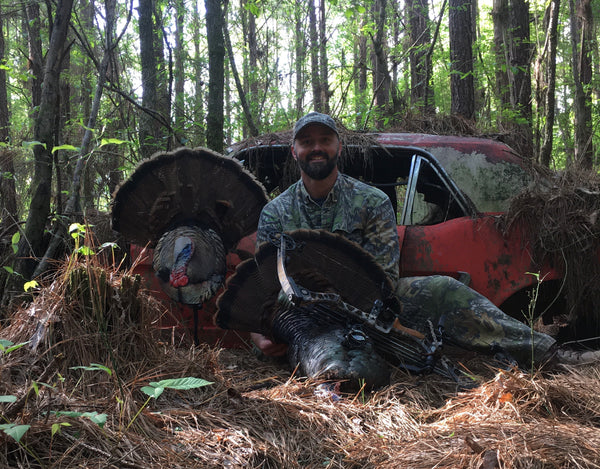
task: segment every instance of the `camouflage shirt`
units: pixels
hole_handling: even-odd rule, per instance
[[[340,234],[357,243],[374,256],[377,261],[384,269],[393,282],[397,284],[399,268],[399,247],[395,216],[392,205],[387,195],[378,189],[340,173],[332,189],[323,202],[319,204],[311,198],[301,180],[296,182],[280,195],[271,201],[263,208],[258,225],[257,244],[267,240],[267,232],[271,230],[280,231],[290,231],[298,229],[321,229]]]

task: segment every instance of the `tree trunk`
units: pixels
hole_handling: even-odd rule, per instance
[[[517,117],[511,124],[511,131],[518,136],[518,142],[517,149],[522,156],[529,158],[534,156],[532,125],[532,108],[531,69],[530,64],[533,57],[529,23],[530,22],[529,3],[525,0],[511,0],[510,9],[510,24],[509,29],[512,35],[509,52],[509,77],[511,102]]]
[[[194,61],[194,88],[193,115],[195,118],[193,123],[194,127],[194,133],[196,145],[201,146],[206,146],[206,140],[204,106],[204,81],[202,77],[203,67],[203,59],[200,50],[200,42],[201,22],[197,2],[193,2],[193,39],[195,60]]]
[[[367,89],[367,55],[368,51],[367,44],[367,38],[363,31],[362,24],[360,24],[357,43],[357,51],[355,61],[355,66],[358,75],[356,95],[356,125],[357,129],[361,129],[365,128],[367,121],[367,114],[368,106],[366,101]]]
[[[81,184],[81,178],[89,154],[90,146],[100,107],[100,103],[112,52],[115,46],[113,37],[114,33],[116,0],[105,0],[106,21],[105,30],[105,51],[98,72],[98,80],[90,114],[87,123],[72,180],[68,200],[63,214],[64,219],[59,222],[43,258],[36,267],[33,276],[37,277],[46,271],[51,260],[55,258],[57,252],[67,233],[67,226],[79,203]]]
[[[44,61],[42,49],[41,32],[41,22],[38,2],[31,1],[26,6],[26,28],[28,39],[29,52],[28,65],[30,72],[29,86],[31,91],[32,99],[32,110],[31,115],[33,119],[37,118],[39,107],[41,101]]]
[[[140,139],[140,155],[142,159],[148,158],[161,148],[160,135],[160,130],[158,122],[154,117],[154,113],[156,113],[159,100],[157,70],[158,70],[157,55],[155,49],[153,12],[154,8],[154,0],[139,0],[139,20],[140,54],[142,87],[143,91],[142,100],[143,111],[139,117]]]
[[[0,235],[11,236],[17,229],[16,223],[18,220],[17,199],[14,176],[14,171],[13,152],[3,147],[0,153]],[[0,67],[0,142],[4,143],[8,143],[9,139],[9,113],[7,91],[7,83],[6,70]],[[5,66],[6,62],[5,54],[4,25],[5,19],[2,15],[2,11],[0,9],[0,64]]]
[[[467,119],[474,119],[474,97],[472,34],[471,4],[470,0],[450,0],[449,5],[450,56],[451,80],[451,113],[462,116]]]
[[[433,91],[430,82],[432,74],[432,69],[431,56],[428,51],[431,41],[431,36],[429,28],[429,7],[428,0],[408,0],[406,4],[409,26],[410,49],[409,54],[410,59],[411,85],[411,104],[428,114],[434,112],[433,103]]]
[[[555,94],[556,82],[556,64],[558,19],[560,7],[560,0],[552,0],[548,6],[548,36],[547,34],[548,51],[546,64],[547,74],[547,84],[544,97],[545,119],[543,142],[540,152],[540,163],[544,166],[549,167],[551,160],[553,144],[553,133],[555,118],[555,104],[556,98]]]
[[[296,26],[295,31],[295,64],[296,80],[295,89],[296,101],[295,106],[296,116],[299,118],[303,110],[303,105],[305,93],[304,90],[304,63],[306,55],[306,48],[304,23],[305,19],[304,14],[304,5],[307,3],[303,0],[296,0],[294,12],[295,16],[295,22]]]
[[[235,59],[227,27],[223,27],[223,33],[224,41],[228,56],[231,69],[239,96],[242,108],[246,121],[246,123],[250,131],[250,136],[255,137],[259,135],[259,132],[256,126],[249,106],[246,97],[236,66]]]
[[[174,119],[175,123],[174,128],[176,133],[183,134],[185,130],[186,117],[185,114],[185,105],[186,101],[184,88],[185,78],[185,57],[186,53],[184,35],[184,28],[185,6],[183,0],[176,0],[175,4],[176,18],[175,51],[174,84]]]
[[[309,22],[310,49],[311,61],[311,78],[314,110],[318,112],[323,112],[323,104],[321,101],[321,87],[319,71],[319,52],[317,26],[315,7],[314,0],[308,0]]]
[[[320,18],[319,23],[320,69],[320,100],[323,111],[322,112],[326,114],[330,114],[329,98],[330,96],[328,82],[328,65],[327,46],[328,40],[326,30],[326,9],[325,0],[320,0],[319,16]]]
[[[373,92],[373,103],[375,111],[375,127],[382,128],[384,121],[384,117],[386,114],[390,96],[390,90],[391,78],[389,74],[387,59],[386,28],[385,29],[386,17],[387,0],[375,0],[373,6],[373,15],[375,22],[375,34],[372,38]]]
[[[576,0],[575,13],[572,17],[573,72],[575,87],[574,109],[575,149],[575,162],[585,168],[591,169],[593,165],[592,122],[591,101],[591,80],[592,76],[591,55],[591,45],[594,39],[593,30],[593,19],[590,0]]]
[[[222,2],[218,0],[205,0],[206,17],[207,37],[209,61],[209,81],[207,127],[207,146],[217,152],[222,153],[224,146],[224,88],[225,72],[224,67],[225,51],[223,33],[225,11],[222,7]]]
[[[40,106],[34,129],[34,140],[41,142],[34,147],[34,165],[33,190],[25,231],[18,246],[16,270],[25,278],[30,278],[35,269],[37,257],[44,251],[44,234],[48,217],[50,213],[51,186],[52,180],[52,151],[54,140],[54,119],[59,112],[57,105],[59,90],[60,61],[63,56],[71,13],[73,0],[58,0],[49,47],[47,52]]]
[[[500,111],[498,124],[501,125],[503,120],[503,113],[511,108],[508,73],[510,62],[508,56],[508,47],[510,43],[508,30],[509,26],[509,21],[508,0],[493,0],[493,6],[492,15],[494,27],[494,45],[495,67],[495,76],[496,92],[500,102]]]

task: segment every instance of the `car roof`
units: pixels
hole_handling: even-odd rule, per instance
[[[407,149],[419,149],[424,153],[433,157],[457,186],[473,203],[479,212],[501,212],[507,210],[512,197],[528,185],[532,177],[526,161],[522,158],[507,144],[491,138],[426,134],[418,133],[375,133],[341,132],[345,148],[349,151],[358,148],[369,149],[369,154],[376,159],[380,148],[387,154],[405,154]],[[232,147],[232,156],[243,160],[251,154],[253,159],[260,158],[261,151],[265,153],[265,158],[273,159],[276,152],[278,158],[288,158],[291,132],[266,135],[239,143]]]

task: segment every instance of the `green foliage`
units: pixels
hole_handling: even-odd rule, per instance
[[[156,382],[150,382],[149,385],[141,388],[142,392],[149,396],[145,402],[140,408],[128,425],[127,429],[131,426],[145,407],[147,406],[151,399],[157,399],[163,393],[165,389],[188,390],[199,388],[213,384],[213,383],[200,378],[190,377],[184,377],[182,378],[167,379]]]
[[[111,369],[103,365],[96,363],[92,363],[88,366],[77,366],[69,368],[75,370],[80,369],[86,371],[98,371],[98,370],[106,372],[111,377],[113,373]]]
[[[101,428],[103,428],[107,421],[107,414],[103,413],[99,413],[95,411],[91,412],[64,411],[51,411],[50,414],[60,417],[61,416],[73,418],[86,418],[96,424]]]
[[[6,434],[14,439],[18,444],[26,432],[30,429],[31,425],[20,425],[12,423],[6,424],[0,424],[0,429]]]
[[[213,383],[200,378],[188,377],[184,377],[184,378],[168,379],[157,382],[150,382],[148,386],[142,387],[140,390],[152,398],[156,399],[163,393],[165,389],[188,390],[203,387]]]
[[[0,339],[0,356],[3,354],[8,354],[20,348],[29,343],[29,341],[23,342],[18,344],[14,344],[12,341],[5,339]]]

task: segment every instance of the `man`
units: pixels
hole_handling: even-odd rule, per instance
[[[458,346],[487,353],[501,352],[518,361],[521,366],[529,368],[533,362],[542,364],[551,358],[559,357],[563,362],[575,362],[595,360],[596,356],[589,353],[586,357],[558,350],[553,339],[508,316],[483,296],[451,277],[439,276],[399,278],[399,246],[394,212],[389,198],[381,191],[341,173],[337,164],[343,146],[334,120],[328,115],[312,112],[298,120],[293,131],[292,155],[299,165],[301,178],[263,208],[258,225],[257,244],[267,240],[267,233],[273,230],[280,232],[301,229],[322,229],[341,234],[360,245],[374,257],[397,286],[396,292],[403,306],[400,321],[406,326],[425,331],[428,319],[435,324],[443,317],[445,334],[452,343]],[[286,345],[272,342],[268,337],[253,333],[251,338],[265,355],[280,356],[286,353]]]

